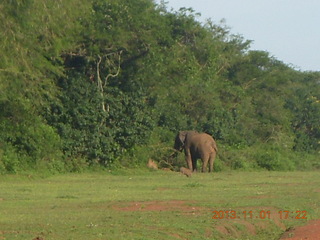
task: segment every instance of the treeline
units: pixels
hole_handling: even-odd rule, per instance
[[[17,172],[29,169],[57,171],[79,171],[90,166],[135,166],[144,164],[149,157],[167,164],[171,162],[173,140],[177,131],[193,129],[211,134],[216,138],[220,150],[215,169],[232,168],[262,168],[273,170],[313,169],[320,168],[318,157],[320,147],[320,73],[298,71],[271,56],[267,52],[250,50],[250,42],[237,35],[233,35],[224,24],[209,21],[205,24],[199,23],[192,9],[182,9],[177,12],[168,11],[165,5],[157,5],[151,0],[71,0],[67,1],[35,0],[2,0],[0,7],[0,173]]]

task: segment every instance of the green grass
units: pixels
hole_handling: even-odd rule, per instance
[[[0,239],[33,239],[37,237],[45,239],[63,240],[70,239],[206,239],[277,239],[286,228],[303,224],[312,219],[320,219],[320,172],[222,172],[211,174],[194,174],[190,179],[178,173],[161,171],[139,171],[138,175],[128,172],[121,176],[110,173],[90,173],[62,175],[45,178],[10,175],[0,176]],[[303,210],[307,211],[307,220],[298,219],[291,219],[281,220],[278,213],[281,209],[294,212],[290,217],[296,216],[295,211]],[[241,219],[212,219],[214,210],[234,210]],[[271,219],[256,218],[262,210],[271,212]],[[246,220],[242,211],[252,211],[252,220],[248,214]]]

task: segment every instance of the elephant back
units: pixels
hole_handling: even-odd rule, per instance
[[[189,140],[193,143],[197,145],[199,149],[200,148],[204,148],[208,149],[209,148],[213,150],[211,151],[217,151],[217,146],[215,141],[212,136],[206,133],[199,133],[191,136]]]

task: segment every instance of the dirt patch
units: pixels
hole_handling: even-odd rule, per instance
[[[204,208],[195,206],[191,206],[192,202],[175,200],[173,201],[153,201],[135,202],[131,202],[127,203],[124,205],[114,205],[113,208],[120,211],[178,211],[188,213],[192,213],[199,212],[204,210]]]
[[[286,231],[286,227],[279,217],[278,210],[272,207],[247,207],[240,210],[243,211],[245,210],[250,211],[261,210],[270,211],[270,221],[259,219],[253,222],[242,219],[226,220],[222,221],[219,225],[216,225],[212,228],[207,228],[205,232],[206,237],[211,237],[213,233],[213,229],[225,236],[242,237],[242,230],[248,235],[255,236],[258,231],[269,228],[272,221],[279,229]],[[197,215],[200,214],[204,214],[211,211],[211,209],[197,206],[191,206],[196,203],[193,201],[188,201],[175,200],[171,201],[142,201],[119,203],[111,207],[114,209],[120,211],[178,211],[187,214]],[[309,222],[306,226],[298,227],[285,232],[281,238],[281,240],[313,240],[320,239],[320,220],[314,220]],[[169,235],[178,239],[185,239],[179,235]],[[242,226],[244,226],[239,229],[237,226]]]
[[[238,239],[240,236],[241,238],[241,232],[238,230],[237,229],[234,224],[223,224],[225,225],[220,225],[216,227],[216,230],[222,234],[226,236],[232,236]]]
[[[188,239],[184,238],[178,234],[174,233],[170,233],[167,235],[171,235],[169,236],[173,237],[177,239],[186,240]]]
[[[247,207],[233,210],[237,212],[237,216],[235,219],[226,218],[218,220],[218,224],[215,223],[214,227],[215,231],[220,233],[222,237],[223,236],[227,236],[231,238],[240,239],[244,239],[244,237],[251,239],[255,239],[254,237],[261,231],[270,231],[270,229],[280,229],[285,232],[287,226],[280,220],[278,212],[279,210],[273,207],[263,206],[260,207]],[[260,212],[269,213],[260,217]],[[246,215],[242,214],[246,211]],[[250,211],[253,214],[249,214]]]
[[[302,240],[300,239],[307,240],[315,240],[320,239],[320,220],[313,220],[309,222],[308,223],[308,224],[304,226],[294,228],[289,230],[284,233],[280,239],[281,240]]]
[[[254,219],[257,221],[253,224],[257,227],[263,229],[268,229],[270,222],[266,220],[269,219],[279,228],[284,231],[285,230],[287,229],[285,225],[281,220],[278,213],[279,210],[277,208],[268,206],[261,206],[257,207],[250,207],[242,208],[240,212],[246,211],[248,212],[252,211],[253,213],[252,219]],[[262,219],[259,217],[259,213],[260,211],[269,212],[267,219]],[[241,216],[242,218],[244,217],[242,216]],[[270,215],[270,219],[269,217]]]
[[[256,229],[255,225],[249,222],[244,220],[237,219],[226,223],[222,224],[215,227],[215,229],[223,235],[227,236],[231,236],[237,238],[241,238],[242,234],[244,233],[248,235],[255,236],[256,234]],[[242,231],[237,228],[242,225],[243,226],[243,230]]]
[[[45,239],[41,237],[37,237],[32,240],[43,240]]]

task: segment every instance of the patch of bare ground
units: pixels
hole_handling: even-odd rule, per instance
[[[279,209],[273,207],[263,206],[261,207],[253,207],[245,208],[244,210],[248,211],[252,211],[256,214],[255,215],[254,217],[259,220],[261,220],[256,223],[255,226],[265,229],[267,228],[269,224],[268,221],[265,221],[268,219],[272,221],[277,227],[284,231],[286,228],[285,224],[282,222],[279,216]],[[265,218],[267,219],[262,219],[259,215],[259,211],[270,212],[270,218],[268,217]]]
[[[320,220],[311,220],[304,226],[302,226],[290,229],[284,233],[280,239],[281,240],[319,240],[320,238]]]
[[[204,209],[203,207],[193,206],[189,205],[195,202],[187,201],[173,200],[171,201],[153,201],[131,202],[125,204],[127,205],[114,205],[113,208],[120,211],[178,211],[186,213],[190,213],[203,211]]]
[[[260,230],[266,230],[275,225],[279,229],[283,231],[286,230],[286,225],[280,220],[278,212],[279,210],[273,207],[247,207],[245,208],[237,209],[233,210],[237,212],[237,217],[234,219],[219,219],[218,222],[214,226],[215,231],[219,233],[224,236],[239,239],[244,236],[251,236],[254,238]],[[265,216],[263,214],[261,218],[259,212],[267,212],[271,213]],[[212,237],[214,235],[209,235],[207,230],[206,236]],[[246,216],[242,213],[247,212]],[[247,213],[252,212],[252,215]]]
[[[244,234],[254,236],[256,235],[256,226],[248,221],[239,219],[235,219],[227,222],[225,220],[224,223],[222,223],[215,227],[215,230],[225,236],[233,237],[238,238],[242,238],[240,237]],[[206,236],[211,237],[213,236],[211,235],[209,235],[207,230],[206,235]],[[242,226],[240,229],[239,226]]]
[[[237,211],[239,214],[237,219],[220,219],[210,227],[206,228],[204,234],[206,238],[214,237],[214,232],[219,232],[221,235],[229,237],[241,238],[244,234],[247,235],[255,236],[258,231],[267,229],[274,224],[284,232],[287,228],[279,216],[278,209],[271,207],[247,207]],[[198,215],[210,213],[213,209],[196,206],[192,206],[197,202],[193,201],[171,200],[173,201],[138,201],[114,204],[112,208],[119,211],[178,211],[187,214]],[[298,227],[287,231],[282,235],[281,240],[315,240],[320,239],[320,220],[314,220],[309,222],[306,226]],[[245,219],[241,214],[244,211],[251,211],[255,213],[254,217]],[[271,212],[266,219],[259,218],[259,211]],[[178,239],[185,239],[181,235],[174,233],[169,233],[169,235]]]
[[[232,236],[238,238],[242,235],[241,234],[237,229],[235,225],[230,223],[225,223],[225,224],[217,226],[216,229],[219,232],[223,235],[228,236]]]
[[[172,233],[167,234],[177,239],[186,240],[188,239],[186,238],[185,238],[179,235],[180,234]]]
[[[41,237],[37,237],[32,240],[43,240],[45,239]]]

